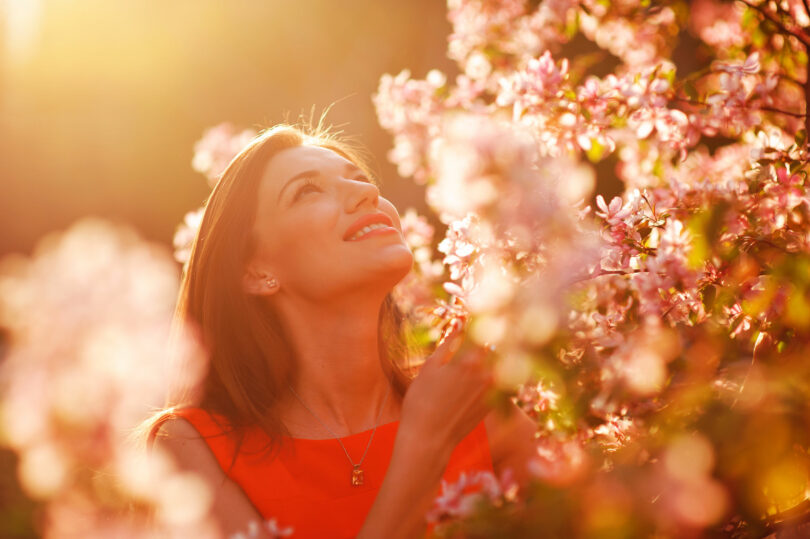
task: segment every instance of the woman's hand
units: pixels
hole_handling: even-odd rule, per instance
[[[486,415],[490,408],[485,400],[486,393],[493,385],[493,378],[486,364],[488,351],[472,345],[465,345],[463,332],[457,331],[443,341],[426,360],[418,376],[412,381],[403,401],[400,423],[389,467],[376,499],[359,534],[358,539],[384,537],[393,539],[423,537],[426,529],[425,516],[438,492],[440,482],[454,448]]]
[[[403,401],[400,429],[405,429],[423,444],[436,444],[435,449],[448,455],[453,449],[484,418],[491,408],[485,397],[493,385],[493,375],[486,362],[489,351],[466,341],[463,329],[455,329],[425,361],[418,376],[412,382]]]

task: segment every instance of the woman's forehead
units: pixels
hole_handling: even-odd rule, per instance
[[[319,170],[325,168],[337,168],[342,169],[354,163],[330,149],[316,146],[297,146],[299,147],[288,148],[279,152],[271,158],[266,167],[265,176],[270,178],[272,183],[279,189],[286,180],[304,171],[311,170]]]

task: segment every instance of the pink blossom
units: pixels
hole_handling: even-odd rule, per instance
[[[449,483],[442,480],[439,494],[435,499],[432,507],[426,515],[426,520],[433,524],[448,520],[461,519],[471,515],[476,506],[484,502],[497,503],[513,498],[517,487],[511,471],[507,470],[499,480],[493,473],[486,471],[480,471],[469,473],[461,472],[457,481]]]
[[[755,74],[760,71],[759,54],[758,52],[752,52],[742,64],[735,64],[723,62],[719,62],[714,65],[716,69],[730,73],[743,75],[744,74]]]
[[[167,380],[185,377],[184,389],[194,394],[207,367],[202,351],[181,327],[170,342],[169,338],[178,284],[178,270],[167,249],[143,241],[131,230],[99,220],[86,219],[41,243],[31,258],[4,259],[0,271],[0,322],[9,330],[12,343],[0,369],[4,383],[2,425],[7,444],[18,453],[20,482],[28,494],[45,502],[50,515],[47,536],[78,535],[85,537],[104,537],[128,532],[136,536],[146,536],[146,523],[141,512],[126,517],[115,503],[157,510],[157,530],[176,533],[179,526],[197,536],[207,536],[211,530],[205,519],[213,496],[196,475],[179,471],[168,455],[157,452],[152,460],[134,447],[126,435],[156,408],[162,406],[168,393],[180,389],[169,385]],[[184,498],[184,504],[166,504],[168,493]]]
[[[589,460],[580,442],[573,439],[567,440],[559,440],[551,438],[538,439],[535,457],[529,462],[529,470],[536,477],[541,480],[557,486],[567,486],[581,479],[589,466]]]
[[[225,122],[206,130],[200,140],[194,144],[194,155],[192,161],[192,169],[205,175],[211,188],[215,185],[224,170],[231,161],[256,135],[256,131],[249,129],[238,131],[232,124]]]
[[[741,4],[721,2],[713,0],[699,0],[690,4],[690,24],[692,28],[705,43],[722,51],[745,45],[750,39],[743,30],[741,23],[744,8]]]
[[[245,532],[238,532],[230,535],[228,539],[249,539],[259,537],[263,531],[269,533],[271,538],[276,539],[292,536],[294,531],[293,526],[285,527],[279,526],[276,518],[272,518],[260,523],[253,521],[249,523]]]
[[[198,232],[204,213],[205,208],[201,207],[196,210],[186,213],[182,223],[177,226],[173,239],[174,253],[175,260],[182,264],[186,264],[190,257],[192,244]]]
[[[399,173],[403,176],[412,176],[421,183],[426,179],[426,171],[424,167],[424,155],[427,150],[430,135],[434,132],[439,120],[439,114],[444,108],[437,96],[437,91],[445,85],[446,79],[442,73],[435,70],[429,73],[424,81],[412,80],[408,70],[404,70],[395,77],[388,75],[383,76],[373,100],[381,126],[393,132],[395,138],[394,147],[389,154],[389,158],[398,165]]]

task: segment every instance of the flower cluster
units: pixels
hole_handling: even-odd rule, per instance
[[[225,122],[205,130],[201,139],[195,143],[192,161],[192,168],[206,177],[210,187],[214,187],[232,159],[256,136],[257,132],[250,129],[239,131],[230,123]]]
[[[205,176],[210,187],[214,187],[227,167],[236,155],[249,144],[252,139],[257,135],[256,131],[249,129],[239,131],[231,124],[226,122],[205,130],[200,140],[195,143],[192,161],[192,168]],[[187,213],[177,227],[173,239],[175,260],[185,265],[189,259],[192,245],[202,220],[205,208],[201,207]]]
[[[156,450],[149,459],[128,435],[152,410],[163,405],[168,388],[166,380],[180,379],[192,390],[205,373],[206,363],[198,345],[180,330],[169,340],[178,280],[177,269],[167,250],[139,239],[133,231],[98,220],[85,219],[61,234],[43,239],[32,258],[5,258],[0,269],[0,323],[10,332],[10,347],[1,367],[3,443],[19,453],[19,477],[23,488],[30,497],[47,503],[46,537],[150,537],[159,531],[175,536],[190,535],[209,537],[214,531],[207,515],[213,496],[201,479],[178,468],[168,455]],[[155,514],[155,527],[147,527],[149,512]]]
[[[261,532],[267,532],[262,535],[266,537],[268,533],[271,539],[280,539],[286,537],[292,536],[294,531],[294,527],[284,527],[280,526],[274,517],[261,523],[254,521],[250,522],[246,532],[238,532],[229,536],[229,539],[249,539],[259,537]]]
[[[435,499],[433,505],[426,515],[426,520],[432,524],[455,519],[471,514],[483,499],[491,503],[498,504],[515,499],[518,487],[514,480],[512,470],[507,470],[499,480],[492,472],[482,471],[468,473],[463,471],[456,481],[449,483],[442,480],[439,494]]]

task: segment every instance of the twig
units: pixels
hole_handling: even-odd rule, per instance
[[[799,88],[804,89],[806,83],[795,78],[785,74],[776,74],[776,76],[789,82],[791,82],[798,86]],[[770,75],[771,73],[767,74]]]
[[[806,113],[810,113],[810,73],[809,71],[805,77],[804,91],[805,103],[805,109]],[[805,118],[805,140],[809,134],[810,136],[810,116],[806,115]],[[810,45],[806,44],[805,49],[808,56],[810,56]],[[803,0],[805,1],[805,6],[807,6],[807,0]]]
[[[626,271],[618,270],[601,270],[598,272],[579,278],[570,281],[570,284],[574,284],[592,280],[602,276],[609,275],[627,276],[640,273],[650,273],[646,270],[635,269],[635,270]]]
[[[807,118],[808,114],[803,114],[787,111],[773,107],[763,106],[759,106],[750,108],[753,110],[761,110],[781,114],[798,118]],[[673,99],[677,101],[689,104],[702,106],[706,107],[710,107],[711,105],[705,102],[696,100],[674,97]],[[806,83],[804,88],[807,88]]]

